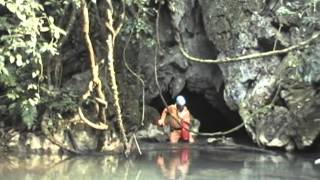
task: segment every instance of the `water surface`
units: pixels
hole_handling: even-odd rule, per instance
[[[191,145],[185,144],[172,145],[165,143],[140,143],[143,154],[134,153],[129,159],[119,156],[82,156],[78,157],[54,156],[44,156],[32,155],[28,157],[20,157],[16,155],[1,155],[0,162],[0,179],[61,179],[74,179],[78,180],[87,179],[138,180],[179,179],[194,179],[198,180],[223,179],[250,179],[254,180],[259,179],[291,179],[301,179],[320,180],[320,166],[314,165],[314,161],[320,154],[311,153],[305,154],[293,154],[263,150],[251,146],[239,145],[208,145],[204,143]]]

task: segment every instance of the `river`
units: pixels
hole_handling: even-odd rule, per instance
[[[10,179],[14,180],[23,179],[29,180],[40,179],[56,179],[63,180],[74,179],[78,180],[87,179],[137,180],[179,179],[193,179],[198,180],[227,179],[237,180],[246,179],[264,179],[279,180],[286,179],[290,180],[297,179],[301,179],[320,180],[320,165],[315,165],[314,160],[320,157],[320,153],[289,153],[265,150],[260,149],[253,146],[234,144],[225,145],[219,144],[213,145],[209,145],[205,143],[171,145],[167,143],[158,143],[144,142],[139,144],[142,151],[142,156],[136,151],[127,159],[121,156],[105,156],[95,155],[68,157],[66,156],[33,155],[25,156],[14,154],[2,154],[0,160],[0,179]]]

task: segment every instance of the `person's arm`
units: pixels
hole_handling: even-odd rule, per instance
[[[163,126],[161,125],[165,125],[165,120],[168,110],[168,108],[166,108],[162,111],[160,119],[158,121],[158,125]]]
[[[189,125],[190,127],[191,123],[191,115],[188,109],[187,108],[185,116],[183,117],[183,121],[187,122]]]
[[[190,143],[194,143],[195,142],[193,137],[193,133],[190,132],[191,128],[191,124],[192,126],[191,121],[191,112],[190,114],[189,110],[187,110],[187,113],[184,119],[184,121],[188,123],[189,125],[188,129],[189,127],[189,141]]]
[[[167,170],[168,171],[166,167],[164,162],[164,158],[162,156],[158,156],[157,160],[157,164],[158,164],[163,174],[167,174]]]

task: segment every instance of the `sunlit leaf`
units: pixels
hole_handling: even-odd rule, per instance
[[[29,84],[27,88],[29,90],[36,90],[37,89],[37,85],[35,84]]]
[[[6,95],[8,99],[13,100],[15,100],[20,97],[19,96],[17,93],[9,92],[11,93],[7,93]]]
[[[17,4],[13,3],[7,3],[6,6],[10,12],[11,11],[13,13],[15,13],[16,12],[18,7]]]
[[[37,99],[33,98],[29,98],[28,101],[31,106],[36,106],[38,102]]]
[[[42,32],[46,32],[50,30],[49,27],[41,27],[40,31]]]
[[[22,58],[16,60],[16,65],[19,67],[23,66],[24,64],[22,60]]]
[[[9,57],[9,61],[12,65],[15,61],[15,57],[14,56],[11,56]]]
[[[8,70],[6,68],[2,68],[1,71],[2,74],[8,76],[9,74]]]
[[[16,55],[16,60],[18,61],[22,61],[22,56],[19,54]]]
[[[22,21],[25,21],[26,19],[26,15],[19,12],[16,13],[18,14],[16,14],[18,18]]]
[[[0,54],[0,63],[3,63],[3,65],[5,61],[5,57],[4,56]]]
[[[49,15],[48,20],[51,24],[54,24],[54,18],[51,16],[50,17]]]
[[[40,72],[41,71],[37,70],[33,72],[32,73],[32,78],[36,78],[40,73]]]

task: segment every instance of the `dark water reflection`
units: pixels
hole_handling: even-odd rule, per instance
[[[233,145],[223,146],[212,146],[198,144],[194,145],[184,144],[174,145],[145,143],[140,145],[143,151],[143,155],[134,155],[129,160],[116,156],[95,156],[75,157],[71,158],[54,156],[41,156],[19,157],[11,155],[1,155],[0,160],[0,179],[74,179],[78,180],[85,179],[146,180],[169,179],[205,179],[274,179],[320,179],[320,166],[314,165],[313,162],[320,154],[288,154],[280,152],[263,151],[246,146]]]

